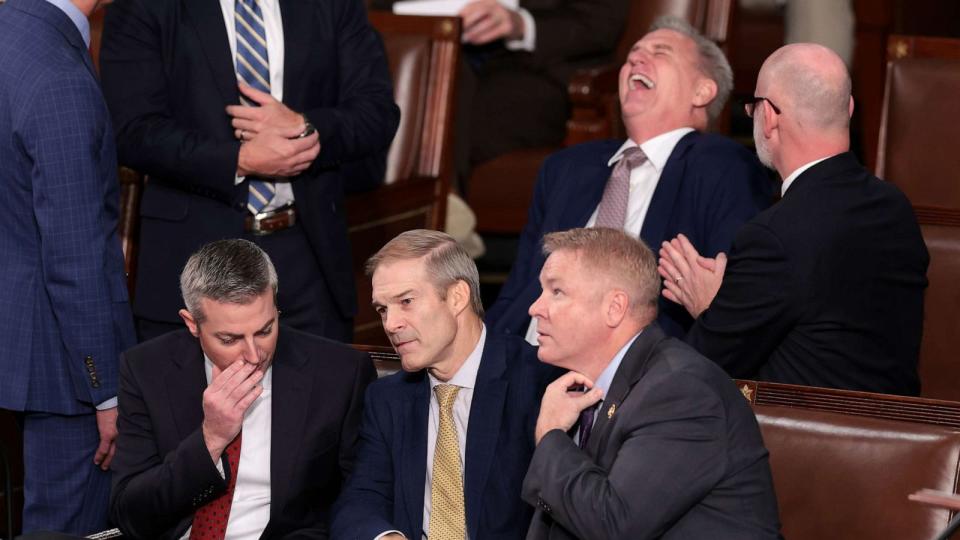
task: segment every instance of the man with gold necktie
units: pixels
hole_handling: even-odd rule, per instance
[[[367,262],[367,271],[372,277],[372,299],[385,331],[401,358],[403,371],[373,383],[368,391],[355,470],[335,507],[332,537],[340,539],[470,540],[523,538],[533,510],[520,501],[520,486],[533,449],[533,430],[542,389],[558,373],[537,361],[533,349],[519,338],[491,335],[483,324],[477,268],[470,257],[450,236],[437,231],[414,230],[395,237]]]
[[[149,176],[141,203],[141,226],[134,309],[141,341],[180,327],[176,277],[189,255],[205,243],[222,238],[244,237],[269,253],[285,285],[278,298],[284,324],[333,339],[349,341],[356,302],[343,205],[344,185],[358,179],[358,171],[370,171],[368,181],[377,182],[374,161],[382,167],[399,119],[382,42],[368,22],[362,0],[117,0],[107,8],[100,56],[104,90],[117,134],[119,161]]]
[[[187,327],[141,344],[124,353],[120,370],[118,451],[114,459],[111,516],[126,537],[149,539],[216,540],[245,540],[287,538],[328,539],[329,510],[353,464],[364,389],[376,375],[369,357],[344,345],[280,325],[275,300],[278,287],[277,273],[266,253],[248,240],[234,239],[209,243],[189,258],[180,278],[185,308],[179,313]]]

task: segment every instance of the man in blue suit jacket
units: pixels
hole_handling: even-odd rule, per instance
[[[89,26],[86,17],[94,10],[98,0],[12,0],[0,5],[0,140],[0,187],[5,195],[4,212],[0,212],[0,273],[6,281],[0,291],[0,408],[23,412],[25,471],[24,532],[42,529],[84,534],[105,528],[110,479],[106,471],[112,458],[116,431],[117,364],[120,353],[134,342],[119,240],[116,233],[118,197],[115,147],[109,119],[88,52]]]
[[[703,253],[713,254],[728,249],[737,229],[771,202],[772,184],[757,159],[745,148],[728,139],[700,132],[721,112],[732,87],[732,71],[719,48],[680,19],[662,17],[632,49],[620,72],[619,89],[622,114],[629,140],[594,142],[573,146],[548,158],[543,164],[514,265],[496,303],[488,311],[486,321],[494,333],[524,335],[533,344],[537,335],[527,310],[540,293],[538,275],[545,261],[540,249],[541,238],[549,232],[596,225],[599,207],[615,165],[623,161],[628,149],[639,146],[648,159],[629,170],[629,197],[623,229],[653,247],[683,231]],[[661,301],[658,322],[669,335],[682,336],[693,321],[686,312],[669,302]]]
[[[419,540],[422,536],[481,539],[524,538],[533,510],[519,499],[522,481],[534,448],[533,431],[543,387],[559,372],[538,362],[532,348],[517,337],[495,336],[483,326],[477,269],[466,252],[444,233],[420,230],[406,232],[391,241],[368,261],[368,273],[372,273],[374,306],[381,315],[384,328],[400,356],[404,371],[372,383],[367,393],[355,471],[335,506],[332,536],[339,539],[405,538]],[[454,473],[443,476],[444,432],[452,435]],[[452,384],[455,398],[447,413],[438,397]]]

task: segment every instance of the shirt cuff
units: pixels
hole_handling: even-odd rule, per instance
[[[400,531],[396,530],[389,530],[382,533],[381,533],[372,540],[379,540],[385,536],[389,534],[399,534],[405,538],[407,537]]]
[[[118,398],[115,396],[104,401],[95,406],[98,411],[111,409],[117,407],[118,403]]]
[[[239,175],[235,175],[235,185],[239,185],[240,184],[244,181],[246,177],[244,176]]]
[[[536,43],[536,26],[533,18],[529,11],[521,7],[517,10],[524,23],[524,37],[516,40],[506,40],[505,47],[509,50],[534,52]]]

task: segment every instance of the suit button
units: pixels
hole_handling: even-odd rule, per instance
[[[331,203],[331,211],[334,213],[336,213],[337,209],[336,207],[336,203]]]
[[[101,386],[99,382],[95,381],[92,383],[92,387],[95,388],[99,388]]]

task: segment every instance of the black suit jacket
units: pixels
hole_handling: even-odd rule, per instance
[[[796,178],[780,202],[758,215],[737,233],[720,290],[708,309],[702,313],[688,334],[687,341],[736,377],[797,384],[913,395],[920,393],[917,365],[922,328],[923,304],[928,254],[909,201],[895,186],[872,176],[849,153],[844,153],[817,164]]]
[[[523,498],[538,507],[526,539],[596,539],[600,540],[687,539],[763,539],[779,537],[779,518],[768,458],[754,414],[740,392],[723,371],[681,341],[668,338],[655,323],[645,328],[627,351],[598,412],[586,450],[581,450],[561,429],[547,433],[536,448],[523,487]]]
[[[107,8],[101,53],[103,86],[116,130],[120,163],[150,175],[141,204],[141,237],[134,314],[153,320],[176,322],[179,307],[178,275],[189,255],[206,242],[242,235],[249,183],[234,184],[240,143],[235,138],[225,106],[239,103],[235,70],[221,9],[218,0],[118,0]],[[285,48],[283,102],[293,110],[304,113],[320,134],[321,152],[309,170],[291,180],[299,217],[329,289],[343,317],[353,316],[356,302],[342,201],[345,170],[361,165],[363,159],[383,160],[399,120],[382,42],[368,22],[362,0],[280,0]]]
[[[125,535],[135,538],[179,538],[190,524],[195,510],[226,490],[226,480],[220,476],[204,444],[201,428],[203,418],[202,395],[206,387],[203,353],[196,338],[183,329],[148,341],[126,352],[121,360],[117,451],[112,466],[111,517]],[[305,537],[327,538],[330,507],[352,467],[362,411],[363,392],[376,373],[368,356],[338,343],[281,326],[273,362],[271,458],[271,518],[261,538]]]

